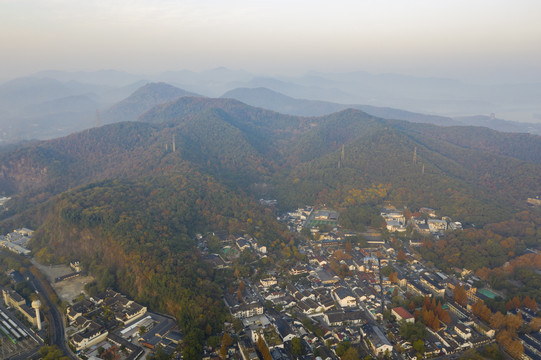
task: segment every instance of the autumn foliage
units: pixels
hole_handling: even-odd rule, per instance
[[[441,327],[441,322],[449,324],[451,320],[449,313],[445,310],[442,309],[441,301],[436,303],[435,298],[431,298],[427,296],[424,297],[422,309],[420,315],[424,324],[430,328],[435,331],[439,331]]]
[[[466,291],[463,286],[459,284],[454,288],[453,293],[453,298],[456,302],[462,306],[466,306],[468,301],[468,299]]]
[[[477,316],[484,321],[487,322],[489,321],[492,315],[490,308],[488,308],[482,300],[478,300],[475,304],[472,305],[472,310],[473,314]]]

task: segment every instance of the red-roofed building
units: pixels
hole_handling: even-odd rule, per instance
[[[413,315],[405,309],[402,307],[397,307],[392,309],[392,314],[396,317],[397,321],[399,321],[403,320],[410,323],[414,323],[415,320]]]

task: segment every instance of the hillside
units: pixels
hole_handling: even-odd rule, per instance
[[[182,97],[176,101],[156,106],[141,116],[138,123],[120,123],[86,131],[63,138],[35,144],[2,154],[1,191],[5,193],[22,193],[15,201],[14,211],[45,200],[68,189],[91,182],[112,178],[136,177],[156,171],[163,158],[173,150],[174,139],[176,161],[187,161],[195,168],[234,188],[248,190],[255,183],[265,183],[274,187],[274,192],[285,208],[315,201],[322,190],[328,192],[339,184],[351,186],[363,179],[362,185],[394,183],[388,198],[398,201],[397,205],[426,202],[437,208],[437,202],[445,202],[462,216],[479,215],[483,206],[503,208],[493,220],[500,219],[516,207],[520,208],[525,198],[541,192],[537,158],[541,141],[539,137],[522,134],[506,134],[479,128],[441,127],[380,119],[357,110],[348,110],[321,117],[295,117],[249,106],[235,100]],[[415,180],[421,168],[414,171],[408,164],[416,147],[419,163],[425,166],[425,177],[436,176],[426,183]],[[338,172],[339,152],[344,144],[348,156]],[[433,194],[444,194],[450,191],[461,195],[447,200]],[[310,179],[322,176],[333,180],[309,185]],[[458,208],[461,202],[480,203],[474,208]],[[426,189],[423,196],[414,195],[421,183]],[[297,173],[302,173],[301,182],[292,182]],[[343,201],[346,195],[340,193],[334,201]],[[293,189],[297,189],[291,197],[283,197]]]
[[[506,156],[530,162],[541,163],[541,136],[537,135],[521,133],[502,133],[485,127],[463,126],[446,127],[442,132],[442,127],[401,122],[394,122],[394,126],[407,132],[415,137],[422,138],[427,137],[439,140],[456,145],[460,147],[487,152],[493,154]]]
[[[177,318],[185,338],[185,344],[198,354],[204,338],[221,331],[223,324],[229,317],[223,301],[220,277],[211,266],[201,260],[193,237],[194,233],[227,229],[232,233],[255,232],[254,223],[260,224],[272,238],[278,237],[287,239],[288,235],[283,227],[277,224],[271,214],[266,212],[255,202],[224,187],[211,178],[191,169],[188,164],[177,164],[173,167],[166,166],[161,175],[133,179],[109,180],[88,185],[62,194],[47,205],[48,215],[34,237],[33,248],[39,261],[66,261],[78,259],[96,276],[98,283],[94,285],[94,292],[112,286],[156,311],[169,313]],[[266,236],[260,237],[259,241],[268,244],[271,239]]]
[[[524,199],[541,191],[540,165],[464,148],[429,137],[415,138],[380,119],[367,118],[363,124],[353,121],[350,125],[343,121],[337,126],[325,125],[307,134],[298,141],[299,153],[309,157],[289,171],[283,171],[277,178],[277,199],[283,204],[294,206],[304,201],[308,203],[330,203],[337,207],[343,206],[350,193],[356,190],[369,191],[375,186],[382,185],[386,187],[386,195],[377,198],[375,203],[387,200],[396,205],[412,207],[426,206],[441,209],[452,217],[479,224],[502,220],[519,208],[524,208]],[[339,140],[343,140],[344,148],[343,160]],[[353,111],[345,111],[343,115],[355,116]],[[417,155],[415,164],[412,159],[415,150]]]
[[[135,121],[141,115],[156,105],[172,101],[183,96],[198,96],[196,94],[186,91],[165,83],[148,83],[138,89],[129,96],[111,107],[102,114],[102,122],[109,123],[127,121]]]
[[[279,159],[279,141],[287,140],[306,125],[304,120],[259,109],[251,108],[241,103],[229,100],[207,100],[203,98],[181,98],[175,102],[160,106],[141,118],[150,122],[127,122],[107,125],[53,140],[33,143],[0,154],[0,193],[21,195],[15,197],[9,209],[15,212],[46,200],[66,190],[95,181],[114,178],[131,178],[159,171],[161,161],[172,152],[176,161],[189,161],[202,171],[213,174],[232,185],[236,183],[246,186],[250,182],[269,174],[274,160]],[[173,139],[176,148],[173,154]],[[182,109],[184,113],[175,109]]]
[[[69,189],[83,184],[102,179],[123,176],[139,175],[149,170],[148,157],[155,156],[151,144],[156,141],[154,137],[155,131],[150,125],[139,123],[122,123],[93,129],[70,135],[66,137],[42,142],[36,142],[1,154],[0,183],[0,191],[6,193],[20,194],[25,200],[20,200],[28,206],[36,202],[40,202]]]

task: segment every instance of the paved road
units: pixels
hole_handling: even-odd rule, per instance
[[[62,316],[58,310],[56,306],[51,300],[45,290],[44,285],[29,272],[25,275],[28,276],[30,282],[33,286],[43,297],[46,301],[50,311],[52,317],[53,323],[48,325],[51,327],[52,337],[50,343],[58,346],[64,353],[66,355],[75,360],[77,359],[71,352],[67,346],[65,340],[65,336],[63,323]]]

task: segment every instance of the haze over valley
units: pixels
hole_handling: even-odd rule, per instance
[[[423,78],[393,74],[373,75],[365,72],[343,73],[308,73],[298,77],[272,76],[259,76],[243,71],[233,71],[223,68],[199,72],[184,71],[168,72],[153,76],[132,74],[116,71],[78,72],[46,71],[9,81],[0,85],[0,139],[4,144],[24,140],[53,138],[110,122],[127,120],[128,118],[111,116],[125,100],[136,94],[147,83],[162,82],[178,88],[176,93],[170,91],[165,98],[147,88],[146,93],[149,98],[141,100],[150,106],[185,95],[235,98],[250,105],[266,108],[291,115],[312,116],[325,115],[348,108],[358,108],[373,115],[418,122],[428,122],[440,125],[472,125],[483,126],[502,131],[540,134],[539,115],[541,111],[537,95],[541,93],[541,83],[527,84],[475,85],[443,78]]]

